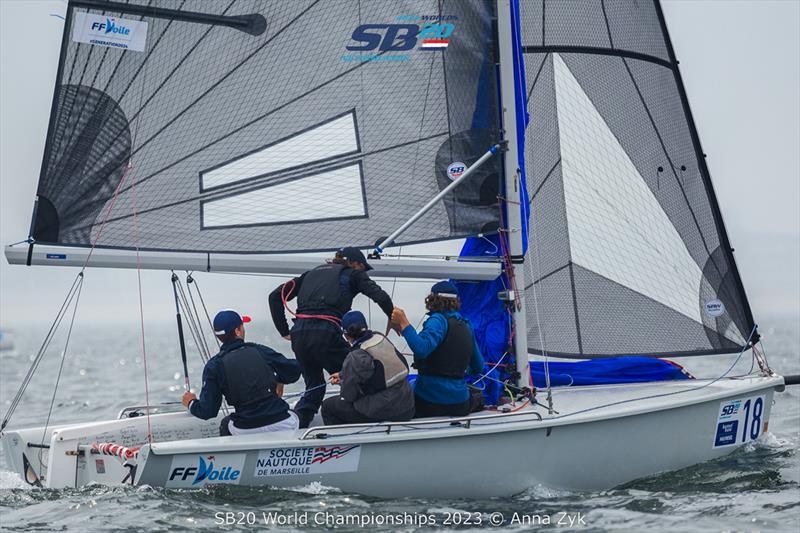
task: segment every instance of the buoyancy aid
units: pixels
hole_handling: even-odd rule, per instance
[[[257,347],[251,343],[245,343],[239,347],[224,353],[222,360],[227,386],[223,393],[228,403],[239,411],[248,406],[262,403],[275,393],[278,383],[273,369],[261,355]]]
[[[327,310],[334,310],[343,313],[350,309],[347,295],[342,294],[341,279],[344,270],[349,267],[339,264],[326,264],[315,268],[307,273],[303,279],[298,295],[298,304],[297,309],[298,313],[317,312]]]
[[[467,370],[473,352],[474,342],[471,330],[466,320],[453,316],[447,317],[448,328],[444,340],[424,359],[414,357],[414,364],[420,375],[435,376],[450,378],[463,379]]]
[[[359,347],[367,352],[371,357],[382,364],[386,389],[406,379],[409,373],[408,367],[402,357],[397,351],[394,345],[384,336],[378,333],[373,332],[371,337],[361,343]]]

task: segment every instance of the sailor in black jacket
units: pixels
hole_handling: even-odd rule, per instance
[[[251,319],[227,308],[216,315],[213,324],[215,333],[222,342],[220,352],[208,361],[203,372],[203,385],[199,400],[191,391],[183,394],[183,403],[194,416],[205,420],[218,416],[223,394],[229,405],[235,408],[235,412],[223,418],[220,425],[220,434],[224,436],[284,430],[297,430],[299,422],[297,416],[289,410],[289,406],[281,397],[283,385],[297,381],[300,376],[299,364],[266,346],[244,342],[244,323]]]
[[[393,304],[389,295],[370,279],[366,272],[371,269],[364,256],[358,249],[347,247],[339,250],[334,259],[279,286],[269,295],[269,305],[273,321],[279,333],[292,343],[292,348],[302,368],[306,391],[294,408],[300,419],[300,428],[308,427],[324,399],[326,383],[323,370],[331,374],[339,372],[350,348],[343,338],[339,325],[342,316],[351,309],[354,297],[360,293],[375,301],[389,318],[393,309]],[[297,297],[296,320],[290,332],[285,313],[285,303]]]

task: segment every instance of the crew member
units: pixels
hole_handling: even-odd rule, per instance
[[[405,338],[414,355],[414,365],[419,374],[414,385],[416,417],[463,416],[483,408],[482,399],[478,394],[472,395],[464,378],[466,373],[477,374],[483,369],[484,361],[469,322],[459,313],[460,305],[457,289],[450,281],[442,281],[434,284],[425,301],[429,316],[425,322],[422,331],[418,333],[410,323],[402,309],[395,309],[392,316],[392,327]]]
[[[199,400],[194,393],[186,391],[183,395],[182,402],[194,416],[206,420],[218,416],[223,395],[229,405],[235,408],[235,412],[223,418],[220,425],[220,435],[225,436],[285,430],[296,430],[299,426],[299,420],[282,398],[283,385],[297,381],[301,373],[299,364],[266,346],[245,342],[245,332],[244,323],[250,322],[250,318],[230,309],[219,311],[213,321],[214,332],[222,344],[219,352],[206,363],[203,373],[203,384]]]
[[[387,337],[369,329],[364,315],[359,311],[350,311],[343,316],[341,325],[346,339],[351,345],[351,350],[344,361],[341,371],[331,375],[331,383],[340,384],[340,395],[325,399],[321,410],[324,423],[328,425],[388,421],[406,421],[414,417],[414,395],[408,380],[408,364]]]
[[[353,299],[360,292],[377,303],[387,316],[391,316],[393,306],[390,296],[379,287],[366,273],[371,267],[362,253],[356,248],[346,247],[339,250],[331,260],[277,287],[269,296],[269,305],[273,321],[277,330],[285,339],[290,340],[296,357],[301,366],[306,388],[306,392],[297,403],[294,409],[299,416],[301,428],[308,427],[324,399],[326,383],[323,370],[331,374],[339,372],[350,348],[343,338],[340,329],[340,318],[351,309]],[[286,303],[296,297],[298,301],[295,322],[290,331],[284,309]]]

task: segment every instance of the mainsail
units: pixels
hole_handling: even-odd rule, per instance
[[[522,44],[527,76],[527,109],[531,118],[526,137],[525,155],[531,215],[526,267],[529,351],[569,357],[604,357],[616,355],[689,355],[738,351],[750,341],[754,323],[728,241],[658,0],[565,2],[522,0]]]
[[[231,0],[208,2],[131,0],[129,4],[91,0],[72,0],[69,5],[31,236],[36,243],[187,252],[269,253],[334,249],[346,243],[371,248],[449,183],[453,168],[471,164],[499,139],[497,93],[491,20],[492,2],[478,0],[378,2],[343,0]],[[498,224],[499,161],[493,161],[401,236],[398,244],[455,238],[495,231]],[[425,40],[426,31],[446,38]]]

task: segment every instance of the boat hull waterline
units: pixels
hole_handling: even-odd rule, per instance
[[[679,469],[729,454],[766,433],[774,394],[784,386],[782,377],[751,377],[710,382],[697,381],[617,386],[570,387],[554,390],[555,405],[560,414],[548,415],[545,409],[528,407],[506,416],[483,413],[462,421],[424,419],[403,424],[316,429],[303,437],[304,431],[216,438],[217,420],[200,421],[183,412],[151,415],[154,443],[142,446],[133,478],[134,484],[173,488],[199,488],[214,484],[253,486],[298,487],[314,482],[348,492],[380,497],[476,498],[511,495],[537,485],[566,490],[602,490],[661,472]],[[130,447],[145,438],[146,416],[98,423],[57,427],[48,431],[49,449],[35,447],[42,439],[42,428],[7,432],[2,438],[14,468],[31,482],[37,479],[46,487],[74,487],[90,483],[119,484],[131,471],[117,458],[92,454],[87,448],[92,442],[113,441]],[[503,458],[524,456],[531,457],[525,464]]]

